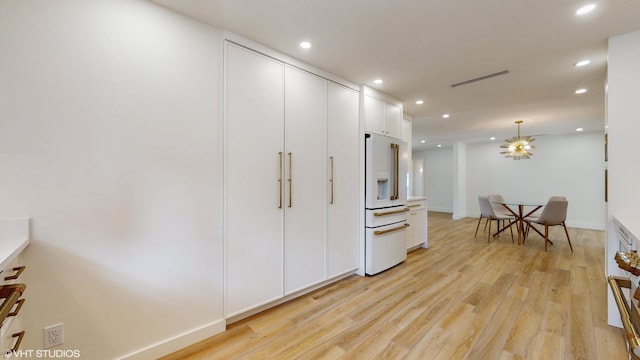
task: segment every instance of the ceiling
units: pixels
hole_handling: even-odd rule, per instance
[[[640,28],[640,0],[475,0],[268,0],[152,0],[157,3],[222,29],[231,31],[355,83],[367,85],[402,101],[405,113],[413,118],[413,149],[431,148],[441,144],[446,147],[455,142],[482,142],[496,136],[496,145],[516,134],[515,120],[523,119],[522,135],[575,133],[577,127],[589,131],[603,131],[604,120],[607,38]],[[449,85],[508,69],[507,74],[455,87]],[[597,4],[592,12],[578,17],[575,10],[589,3]],[[588,66],[576,67],[575,63],[584,59],[592,61]],[[299,48],[300,41],[312,42],[311,49]],[[586,88],[587,93],[576,95],[575,89]],[[377,77],[384,80],[379,86],[372,82]],[[415,100],[423,100],[425,104],[417,105]],[[441,116],[446,113],[451,115],[447,120]]]

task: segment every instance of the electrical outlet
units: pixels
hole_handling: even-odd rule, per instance
[[[61,324],[52,325],[44,328],[44,348],[46,349],[62,344],[64,341],[64,330],[63,323],[59,323]]]

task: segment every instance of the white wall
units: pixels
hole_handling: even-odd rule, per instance
[[[493,193],[500,193],[507,199],[539,201],[545,202],[550,196],[557,195],[567,196],[569,203],[567,226],[604,230],[605,207],[604,196],[604,146],[603,133],[595,133],[579,133],[561,136],[541,136],[536,139],[535,144],[538,148],[534,152],[532,159],[515,161],[500,155],[499,143],[467,144],[466,161],[466,208],[468,216],[479,216],[478,196]],[[430,210],[446,211],[451,212],[451,208],[438,209],[438,204],[446,204],[447,198],[451,193],[453,156],[445,150],[438,149],[419,152],[413,157],[425,157],[425,188]]]
[[[561,136],[540,136],[535,139],[536,150],[532,150],[533,155],[531,159],[523,160],[513,160],[504,158],[499,152],[499,144],[493,143],[468,145],[467,203],[468,213],[478,217],[480,212],[477,197],[484,194],[497,193],[502,194],[505,198],[546,202],[549,197],[555,195],[566,196],[569,202],[567,226],[594,229],[604,229],[605,204],[604,199],[604,133],[595,133],[579,133]]]
[[[222,183],[221,110],[222,32],[143,1],[127,0],[0,1],[0,170],[0,217],[32,217],[32,242],[25,253],[27,292],[23,314],[27,331],[21,349],[40,349],[43,344],[42,328],[63,321],[65,329],[65,349],[79,349],[84,359],[106,359],[121,356],[177,336],[175,341],[156,347],[165,351],[180,347],[222,329]],[[138,357],[154,358],[161,354],[150,351]]]
[[[447,212],[453,212],[453,152],[452,148],[438,148],[440,149],[418,151],[413,154],[414,159],[423,159],[423,184],[424,194],[419,194],[427,197],[428,210],[432,211]]]

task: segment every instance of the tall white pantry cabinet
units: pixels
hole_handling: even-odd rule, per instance
[[[225,232],[226,263],[225,312],[227,319],[323,282],[335,276],[354,270],[358,267],[358,237],[359,113],[358,92],[273,58],[226,41],[225,46]]]

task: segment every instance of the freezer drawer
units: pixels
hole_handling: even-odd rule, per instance
[[[377,209],[365,209],[365,227],[376,227],[390,224],[405,221],[407,220],[408,211],[411,210],[405,206],[398,207],[394,207]]]
[[[375,228],[366,228],[365,257],[365,273],[369,275],[373,275],[390,268],[404,261],[407,257],[406,246],[407,228],[409,225],[404,222],[401,222]]]

